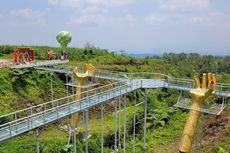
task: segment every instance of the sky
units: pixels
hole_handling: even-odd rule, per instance
[[[72,40],[69,46],[74,47],[83,47],[88,42],[98,47],[107,49],[110,51],[118,51],[123,50],[128,53],[145,53],[160,54],[164,52],[195,52],[203,54],[226,55],[230,55],[230,0],[6,0],[0,0],[0,45],[6,44],[11,45],[36,45],[59,46],[56,40],[56,34],[62,30],[66,30],[72,33]]]

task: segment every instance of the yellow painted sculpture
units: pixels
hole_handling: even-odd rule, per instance
[[[86,69],[87,69],[85,73],[81,74],[82,73],[78,73],[78,69],[76,66],[73,71],[74,76],[76,76],[77,80],[77,84],[76,95],[77,95],[75,99],[77,100],[81,99],[82,90],[82,86],[85,84],[85,80],[90,76],[92,76],[95,70],[95,67],[91,64],[86,64]],[[79,120],[79,116],[77,112],[76,114],[76,122],[77,124]],[[73,126],[73,121],[72,119],[71,125],[73,128],[72,124]]]
[[[202,87],[200,87],[200,81],[197,75],[194,76],[196,88],[189,91],[192,99],[192,105],[191,105],[187,121],[181,139],[178,150],[179,150],[180,153],[187,153],[191,151],[192,147],[192,145],[196,130],[196,127],[199,119],[200,113],[198,110],[199,110],[201,106],[204,102],[206,98],[210,95],[215,88],[216,82],[216,78],[215,74],[208,73],[208,88],[207,85],[207,77],[205,73],[204,73],[202,77]]]

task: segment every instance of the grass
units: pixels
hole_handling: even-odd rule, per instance
[[[10,140],[0,145],[0,153],[31,153],[36,151],[36,142],[35,131],[32,131],[30,132]],[[41,132],[40,139],[40,147],[41,149],[43,145],[44,147],[43,153],[44,152],[45,153],[56,152],[62,148],[63,146],[67,144],[68,140],[68,135],[64,132],[60,130],[55,126],[50,126]]]

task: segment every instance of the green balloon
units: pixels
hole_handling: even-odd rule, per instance
[[[62,47],[67,47],[67,44],[71,42],[72,38],[72,36],[70,32],[66,31],[61,31],[57,34],[56,39],[61,46]]]

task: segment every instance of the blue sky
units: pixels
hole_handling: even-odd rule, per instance
[[[77,47],[84,47],[86,42],[91,43],[100,48],[106,48],[112,51],[126,50],[126,52],[141,53],[153,53],[157,54],[165,52],[196,52],[204,54],[226,55],[230,55],[230,0],[10,0],[0,2],[0,44],[33,45],[40,45],[59,46],[55,39],[56,33],[62,30],[67,30],[71,32],[73,36],[70,46]]]

